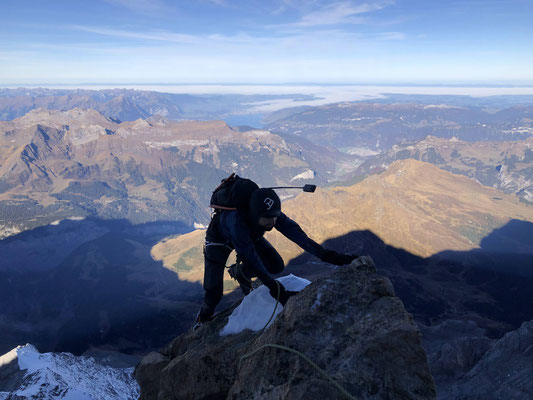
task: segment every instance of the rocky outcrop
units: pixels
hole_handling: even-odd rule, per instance
[[[439,400],[484,399],[526,399],[533,398],[533,382],[531,378],[533,374],[533,321],[523,323],[519,329],[509,332],[499,339],[488,338],[484,329],[479,328],[474,321],[449,320],[434,326],[428,327],[420,325],[423,338],[423,345],[428,355],[428,359],[431,371],[436,383]]]
[[[478,327],[474,321],[446,320],[439,324],[429,327],[423,325],[419,325],[423,338],[423,346],[427,353],[429,365],[437,386],[438,393],[445,391],[448,387],[453,385],[469,371],[473,368],[491,346],[492,340],[485,336],[485,330]]]
[[[473,338],[457,342],[449,346],[451,352],[459,354],[464,353],[465,344],[470,344],[466,348],[481,350],[488,347],[479,361],[458,380],[447,385],[439,386],[439,399],[449,400],[516,399],[529,399],[533,398],[533,333],[533,320],[522,324],[519,329],[508,333],[498,340],[492,340],[484,338]],[[492,343],[487,345],[488,340]]]
[[[225,336],[219,335],[236,305],[215,317],[213,321],[196,331],[187,333],[177,338],[159,353],[152,353],[143,359],[136,368],[135,376],[141,387],[141,399],[339,399],[344,397],[362,399],[434,399],[436,395],[433,379],[429,371],[425,353],[421,346],[420,332],[400,300],[396,297],[391,283],[387,278],[377,275],[372,260],[362,256],[350,265],[338,268],[328,275],[318,279],[292,298],[270,326],[259,334],[249,330]],[[314,368],[301,355],[313,361],[323,372]],[[334,383],[343,388],[344,395]],[[240,362],[244,354],[250,355]]]

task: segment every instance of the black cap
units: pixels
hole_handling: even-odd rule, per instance
[[[266,188],[262,188],[254,191],[250,199],[250,211],[253,216],[258,218],[263,217],[269,218],[274,217],[278,217],[281,213],[281,203],[280,199],[273,189]]]

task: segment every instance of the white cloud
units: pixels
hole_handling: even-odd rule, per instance
[[[226,7],[231,7],[227,0],[206,0],[207,2],[212,3],[219,6]]]
[[[337,51],[349,50],[353,45],[370,47],[380,42],[392,40],[403,40],[407,36],[401,32],[385,32],[366,34],[335,29],[331,29],[316,31],[280,31],[274,35],[252,35],[245,33],[240,33],[233,35],[214,34],[206,35],[195,35],[178,33],[166,31],[134,31],[99,27],[79,26],[70,26],[76,30],[118,38],[134,39],[129,47],[146,47],[150,45],[140,43],[150,41],[162,42],[166,44],[179,46],[184,45],[193,45],[197,52],[220,51],[241,51],[245,53],[264,53],[280,54],[285,51],[301,53],[308,52],[312,53],[319,52],[331,53]],[[136,43],[135,39],[142,41]]]
[[[405,33],[401,32],[383,32],[379,34],[378,34],[376,38],[382,40],[404,40],[408,37]]]
[[[365,14],[382,9],[393,3],[393,0],[380,1],[361,3],[356,3],[352,1],[342,1],[324,5],[313,11],[307,13],[297,22],[286,24],[289,27],[312,27],[328,25],[351,24],[359,24],[367,22],[366,18],[359,16]]]
[[[152,14],[162,12],[167,9],[166,5],[160,0],[103,0],[113,5],[123,7],[139,13],[145,13]]]
[[[76,30],[108,36],[123,38],[170,42],[179,43],[198,43],[198,36],[186,34],[176,33],[165,31],[154,31],[144,32],[123,30],[99,27],[95,27],[76,25],[71,26],[71,28]]]

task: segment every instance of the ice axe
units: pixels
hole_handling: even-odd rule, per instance
[[[275,187],[270,187],[267,189],[301,189],[305,192],[314,193],[316,189],[317,185],[307,184],[302,187],[297,186],[293,186]]]

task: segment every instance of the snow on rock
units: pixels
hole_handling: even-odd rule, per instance
[[[295,176],[291,179],[291,182],[295,180],[304,179],[313,179],[315,176],[315,172],[311,170],[307,170]]]
[[[230,316],[227,324],[220,332],[220,336],[239,333],[246,329],[257,331],[261,330],[269,320],[276,305],[276,300],[272,298],[267,287],[263,285],[258,288],[245,297],[239,306],[233,312]],[[282,283],[286,290],[295,291],[300,291],[312,282],[308,280],[291,274],[280,278],[277,280]],[[279,303],[274,316],[277,316],[284,308]],[[275,317],[270,321],[269,326],[274,322]]]
[[[0,392],[0,400],[6,400],[24,398],[79,400],[90,400],[103,399],[116,400],[137,399],[140,393],[138,385],[132,376],[133,368],[121,369],[108,367],[97,363],[94,359],[89,357],[75,356],[69,353],[41,353],[30,344],[16,348],[9,353],[16,352],[19,367],[24,375],[18,388],[10,392]]]
[[[371,156],[380,154],[380,152],[371,149],[366,147],[352,147],[344,150],[347,153],[352,155],[356,155],[362,157],[369,157]]]

